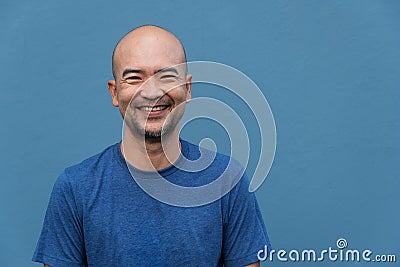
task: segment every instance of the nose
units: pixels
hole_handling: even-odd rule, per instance
[[[162,90],[158,83],[152,80],[154,79],[149,79],[146,83],[142,85],[140,89],[140,93],[141,97],[150,100],[156,100],[162,97],[165,93],[163,89]]]

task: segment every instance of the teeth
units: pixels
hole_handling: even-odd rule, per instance
[[[141,109],[148,112],[154,111],[158,111],[163,110],[167,108],[167,106],[157,106],[155,107],[142,107]]]

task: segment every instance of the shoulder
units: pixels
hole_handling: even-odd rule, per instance
[[[77,164],[68,167],[64,169],[57,182],[64,183],[81,183],[95,178],[110,172],[114,165],[119,163],[118,155],[116,152],[119,148],[119,142],[106,148],[101,152],[86,159]]]
[[[245,169],[239,161],[232,157],[227,155],[197,146],[186,141],[182,141],[182,148],[187,150],[182,152],[188,160],[185,164],[192,167],[187,168],[191,172],[197,172],[204,184],[216,181],[215,182],[222,188],[228,187],[231,189],[238,184],[248,184],[247,178],[245,173]]]
[[[181,140],[183,149],[184,149],[183,154],[189,161],[196,162],[196,165],[204,166],[203,171],[216,171],[221,172],[223,171],[231,173],[231,174],[239,172],[243,170],[243,166],[239,162],[239,161],[232,157],[227,155],[204,148],[186,141]]]
[[[119,149],[119,143],[117,143],[108,147],[101,152],[84,160],[77,164],[66,168],[58,177],[53,186],[50,203],[58,203],[68,201],[75,203],[74,205],[79,212],[79,214],[82,214],[82,205],[94,197],[102,187],[106,181],[110,180],[114,174],[118,174],[120,169],[122,169],[118,153]]]

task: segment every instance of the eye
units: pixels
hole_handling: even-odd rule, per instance
[[[138,76],[129,76],[131,77],[127,77],[126,80],[138,80],[142,79]]]
[[[141,77],[139,76],[129,76],[124,79],[128,82],[136,82],[141,81]]]
[[[161,79],[166,79],[171,78],[175,79],[178,78],[174,75],[169,74],[161,76]]]

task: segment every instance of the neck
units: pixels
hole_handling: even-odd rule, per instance
[[[181,145],[179,139],[179,135],[178,128],[171,133],[162,137],[162,144],[161,142],[161,138],[154,138],[136,137],[130,133],[128,129],[124,127],[124,137],[121,143],[121,152],[127,162],[136,168],[145,171],[151,171],[160,170],[170,166],[179,158],[181,151]]]

